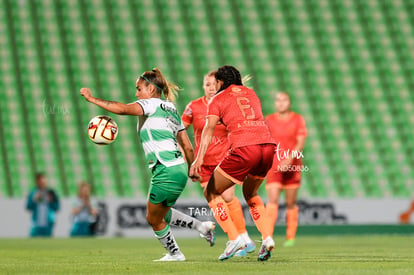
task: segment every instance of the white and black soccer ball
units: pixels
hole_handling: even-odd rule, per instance
[[[118,134],[118,127],[115,121],[111,117],[103,115],[99,115],[92,118],[88,125],[88,135],[91,140],[96,144],[101,145],[106,145],[112,143],[116,138]]]

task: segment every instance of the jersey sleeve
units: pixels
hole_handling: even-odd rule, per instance
[[[181,121],[179,126],[178,127],[178,132],[185,130],[186,130],[186,129],[182,121]]]
[[[185,108],[185,109],[181,117],[182,122],[188,125],[192,124],[193,118],[192,102],[190,102]]]
[[[219,101],[217,101],[217,96],[215,96],[208,105],[207,115],[214,115],[220,117],[220,110]]]
[[[305,136],[305,137],[307,136],[307,132],[306,125],[304,118],[301,116],[300,115],[298,121],[299,119],[298,125],[297,132],[296,136]]]
[[[144,99],[136,101],[136,103],[140,104],[141,108],[142,107],[144,114],[144,115],[148,116],[152,114],[156,111],[156,107],[157,107],[154,103],[154,102],[149,99]]]

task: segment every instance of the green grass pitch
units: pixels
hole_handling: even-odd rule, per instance
[[[164,251],[156,239],[127,238],[67,239],[0,239],[0,274],[181,274],[377,274],[414,274],[414,236],[387,236],[334,236],[318,237],[308,236],[298,237],[294,247],[286,248],[282,247],[283,237],[275,238],[277,246],[269,262],[257,262],[257,251],[244,258],[235,257],[222,263],[216,259],[224,249],[226,240],[222,235],[218,238],[215,247],[209,247],[203,239],[177,238],[178,243],[187,258],[187,262],[163,263],[151,261],[162,256]]]

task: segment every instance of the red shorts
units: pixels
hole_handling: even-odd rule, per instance
[[[214,171],[217,166],[218,165],[202,165],[201,167],[201,171],[199,172],[200,180],[200,184],[202,188],[206,188],[205,187],[207,184]]]
[[[280,189],[299,188],[301,179],[301,171],[298,171],[302,165],[301,161],[296,161],[290,166],[291,170],[289,171],[282,171],[278,170],[278,167],[279,163],[275,163],[269,171],[267,175],[266,182],[266,186],[273,185],[271,184],[276,184]]]
[[[247,175],[257,178],[265,178],[267,173],[272,166],[275,149],[275,144],[259,144],[257,145],[251,145],[230,149],[227,155],[217,167],[217,171],[227,178],[238,184],[242,184]]]

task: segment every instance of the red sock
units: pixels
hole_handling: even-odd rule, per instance
[[[228,206],[231,218],[233,222],[236,227],[239,234],[242,234],[246,232],[245,220],[244,217],[242,208],[240,202],[236,196],[232,201],[228,202],[227,201],[227,206]]]
[[[212,211],[215,219],[223,230],[228,236],[230,240],[236,240],[239,234],[229,214],[229,209],[227,205],[223,199],[219,196],[209,202],[208,204]]]
[[[254,222],[257,228],[262,235],[263,240],[269,236],[271,236],[270,232],[271,232],[270,226],[271,227],[266,215],[266,210],[265,210],[263,202],[259,196],[256,196],[247,201],[248,206],[249,204],[249,209]]]
[[[298,223],[298,214],[299,210],[297,206],[294,207],[296,208],[291,209],[287,209],[287,222],[286,235],[286,239],[289,240],[294,239],[296,234]]]
[[[278,204],[272,203],[267,203],[266,206],[266,215],[271,226],[271,235],[273,235],[275,224],[277,220],[278,214]]]

